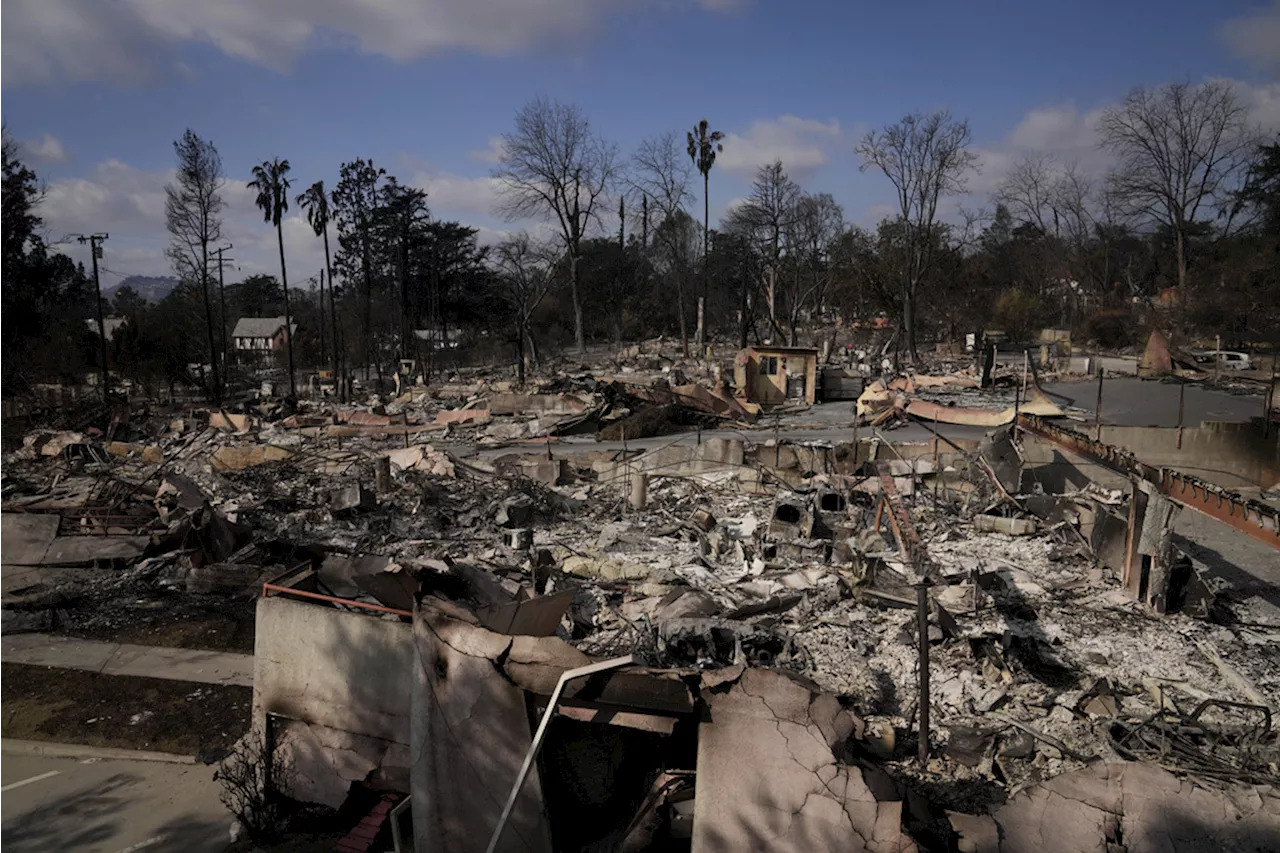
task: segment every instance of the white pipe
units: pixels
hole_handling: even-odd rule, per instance
[[[633,664],[635,656],[630,655],[594,663],[583,667],[565,671],[561,676],[549,700],[524,761],[510,792],[497,825],[487,847],[486,853],[494,853],[523,785],[540,749],[543,738],[553,716],[560,697],[567,683],[574,679]]]

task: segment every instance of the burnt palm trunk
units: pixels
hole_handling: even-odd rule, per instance
[[[286,341],[287,345],[287,361],[289,376],[289,386],[290,398],[297,398],[295,383],[291,316],[283,240],[282,226],[281,222],[277,221],[278,248],[281,266],[281,277],[284,296]]]

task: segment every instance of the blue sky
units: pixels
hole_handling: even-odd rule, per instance
[[[1090,117],[1137,85],[1221,77],[1237,80],[1259,123],[1280,129],[1280,2],[1078,2],[1074,4],[971,2],[884,3],[752,0],[138,0],[8,0],[3,11],[3,120],[48,185],[45,213],[50,234],[108,230],[107,267],[119,273],[164,273],[163,184],[173,163],[171,143],[188,126],[218,144],[229,179],[227,231],[244,271],[273,270],[273,234],[255,218],[243,183],[254,163],[277,155],[291,160],[298,189],[319,178],[333,185],[341,161],[364,156],[426,190],[435,213],[480,226],[489,241],[515,227],[493,216],[492,144],[527,100],[541,94],[577,104],[625,155],[645,136],[686,129],[703,116],[731,135],[711,181],[712,218],[747,193],[754,166],[778,157],[807,190],[832,192],[852,222],[874,224],[893,197],[883,176],[859,172],[853,145],[862,133],[916,110],[947,109],[969,120],[984,166],[964,206],[980,208],[1006,168],[1022,153],[1049,152],[1099,170]],[[319,269],[320,247],[296,217],[287,228],[287,247],[299,271]]]

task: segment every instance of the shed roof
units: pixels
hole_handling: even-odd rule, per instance
[[[757,353],[772,354],[797,355],[811,355],[816,356],[818,352],[817,348],[801,347],[775,346],[760,345],[747,348]]]
[[[284,326],[286,321],[284,316],[277,317],[243,317],[238,320],[232,333],[233,338],[271,338]]]

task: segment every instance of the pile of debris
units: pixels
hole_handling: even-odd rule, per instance
[[[559,453],[550,438],[581,429],[624,440],[660,434],[670,427],[748,423],[756,413],[729,394],[671,376],[664,386],[568,379],[537,394],[471,387],[410,390],[388,404],[194,412],[121,421],[113,435],[35,432],[6,462],[3,486],[6,564],[32,568],[5,590],[5,630],[100,631],[161,608],[179,620],[190,601],[232,600],[247,608],[261,593],[411,629],[418,684],[412,735],[373,734],[378,759],[327,777],[311,798],[338,805],[353,784],[413,787],[417,831],[475,844],[499,825],[500,804],[535,739],[528,711],[594,724],[589,731],[552,723],[536,786],[514,789],[509,831],[539,849],[649,849],[660,840],[693,839],[693,849],[927,849],[1018,850],[1047,825],[1031,814],[1049,798],[1070,799],[1079,819],[1070,836],[1117,844],[1135,829],[1110,819],[1147,784],[1174,802],[1195,777],[1220,781],[1213,807],[1246,818],[1233,838],[1274,829],[1279,746],[1269,721],[1280,686],[1280,622],[1240,614],[1223,586],[1184,570],[1169,544],[1170,502],[1161,494],[1091,485],[1048,492],[1034,470],[1030,426],[1053,405],[1035,393],[994,414],[928,400],[938,388],[972,392],[974,379],[913,377],[867,387],[857,412],[875,424],[893,417],[1019,427],[979,442],[892,446],[877,439],[849,443],[746,441],[727,431],[668,446]],[[266,707],[292,725],[282,744],[323,745],[329,723]],[[459,431],[508,451],[453,455],[440,440]],[[389,742],[425,747],[432,758],[392,774]],[[1252,804],[1235,802],[1232,782],[1267,787]],[[566,687],[563,678],[604,661],[618,664]],[[568,815],[582,802],[592,809],[578,826]],[[21,560],[10,560],[11,536],[24,543]],[[1087,798],[1069,793],[1092,783],[1103,791]]]

